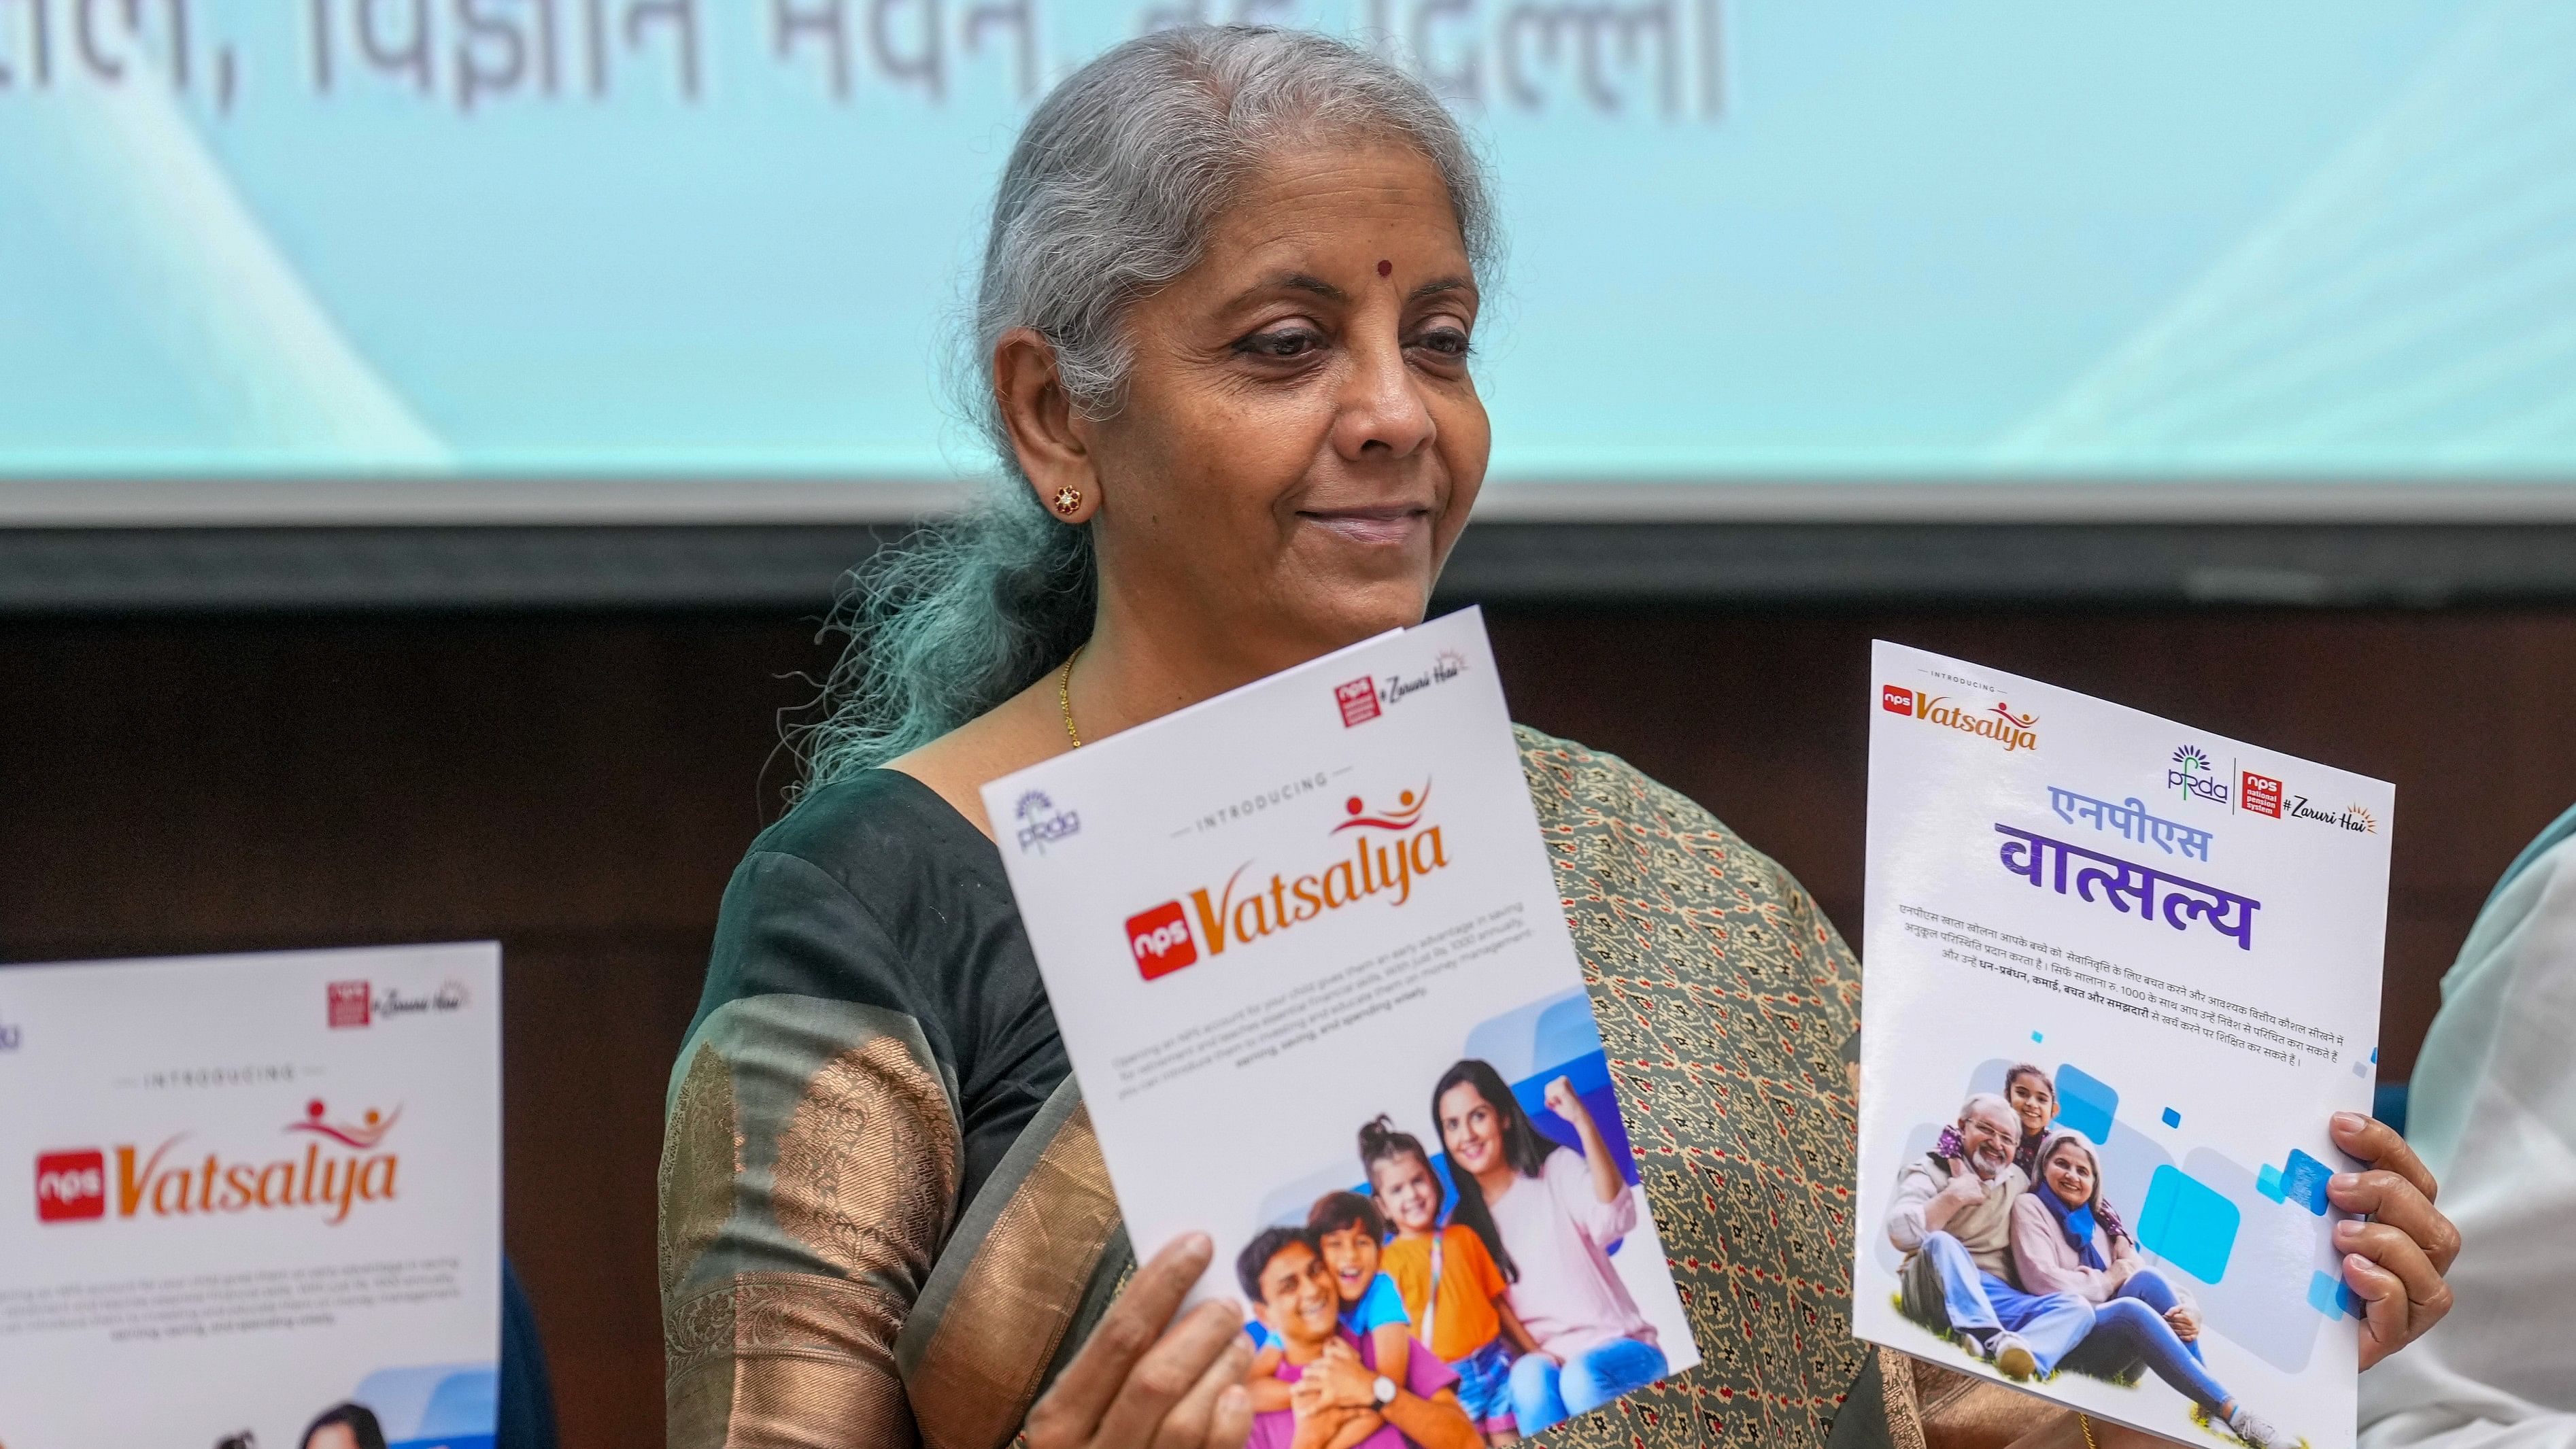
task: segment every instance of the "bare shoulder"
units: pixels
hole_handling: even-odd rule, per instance
[[[989,838],[994,831],[981,798],[981,787],[988,782],[1065,751],[1067,744],[1057,725],[1056,703],[1051,680],[1044,680],[997,707],[921,747],[887,762],[886,767],[907,774],[931,789]]]

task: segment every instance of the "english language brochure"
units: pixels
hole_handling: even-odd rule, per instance
[[[2327,1136],[2332,1112],[2371,1110],[2394,799],[2391,785],[1989,668],[1880,641],[1873,649],[1854,1327],[1860,1337],[2180,1442],[2348,1449],[2355,1437],[2359,1303],[2342,1284],[2326,1181],[2351,1167]]]
[[[1379,1427],[1398,1433],[1425,1413],[1465,1416],[1482,1434],[1529,1433],[1694,1365],[1699,1357],[1655,1230],[1527,786],[1480,613],[1470,610],[1358,644],[989,784],[983,797],[1138,1257],[1193,1229],[1215,1239],[1215,1262],[1192,1295],[1240,1298],[1260,1352],[1250,1377],[1298,1380],[1320,1359],[1356,1356],[1396,1393]],[[1257,1413],[1254,1444],[1288,1443],[1304,1402]]]
[[[295,1444],[320,1414],[352,1404],[392,1443],[489,1448],[495,1431],[501,1283],[500,951],[490,942],[0,967],[0,1161],[23,1184],[0,1217],[0,1442],[12,1446]]]

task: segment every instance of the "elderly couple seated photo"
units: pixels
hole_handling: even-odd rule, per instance
[[[2024,1063],[2008,1071],[2004,1094],[1972,1094],[1933,1151],[1905,1164],[1885,1228],[1901,1259],[1899,1309],[2018,1383],[2065,1371],[2127,1384],[2149,1371],[2192,1401],[2209,1422],[2257,1449],[2287,1449],[2301,1441],[2255,1416],[2212,1376],[2204,1361],[2198,1308],[2164,1272],[2144,1262],[2133,1234],[2104,1196],[2100,1160],[2082,1134],[2052,1125],[2057,1105],[2056,1085],[2044,1070]]]

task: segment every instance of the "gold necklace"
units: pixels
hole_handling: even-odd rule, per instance
[[[2079,1411],[2079,1426],[2087,1449],[2098,1449],[2091,1430],[2088,1417]]]
[[[1074,664],[1085,646],[1078,645],[1068,658],[1059,675],[1059,701],[1062,720],[1067,734],[1073,748],[1080,749],[1083,743],[1076,728],[1069,698],[1069,683]]]

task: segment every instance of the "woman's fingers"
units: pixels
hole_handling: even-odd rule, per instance
[[[1033,1449],[1056,1449],[1088,1443],[1140,1359],[1149,1351],[1188,1289],[1205,1270],[1214,1246],[1203,1232],[1176,1238],[1142,1266],[1046,1395],[1033,1408],[1024,1426]]]
[[[1240,1382],[1254,1354],[1248,1339],[1238,1331],[1201,1374],[1190,1390],[1165,1414],[1152,1442],[1156,1449],[1206,1449],[1213,1441],[1218,1402],[1229,1389],[1245,1394]]]
[[[2339,1111],[2330,1118],[2330,1134],[2339,1148],[2353,1157],[2406,1179],[2429,1204],[2438,1197],[2438,1182],[2403,1138],[2385,1123],[2353,1113]]]
[[[2450,1310],[2453,1294],[2423,1248],[2413,1238],[2386,1224],[2347,1220],[2336,1225],[2335,1242],[2347,1255],[2347,1263],[2358,1260],[2372,1265],[2375,1289],[2385,1287],[2384,1279],[2395,1282],[2395,1292],[2367,1293],[2348,1271],[2354,1292],[2375,1306],[2368,1316],[2375,1335],[2380,1337],[2384,1351],[2393,1351],[2426,1331]],[[2379,1331],[2393,1325],[2403,1330],[2401,1336],[2391,1338]]]
[[[2359,1367],[2366,1370],[2407,1343],[2426,1326],[2413,1322],[2413,1309],[2402,1282],[2368,1258],[2358,1254],[2347,1254],[2343,1261],[2343,1279],[2364,1305],[2364,1329],[2360,1339]]]
[[[2449,1311],[2453,1296],[2443,1277],[2459,1250],[2459,1236],[2453,1224],[2434,1207],[2439,1183],[2403,1138],[2385,1124],[2351,1113],[2336,1113],[2329,1130],[2339,1149],[2372,1165],[2368,1171],[2335,1175],[2328,1183],[2328,1197],[2339,1209],[2372,1220],[2338,1222],[2334,1241],[2345,1253],[2343,1279],[2365,1306],[2360,1365],[2365,1369],[2427,1331]]]
[[[2398,1279],[2410,1303],[2418,1309],[2428,1308],[2448,1292],[2441,1275],[2418,1242],[2393,1226],[2348,1219],[2334,1225],[2334,1241],[2337,1249],[2362,1256]]]
[[[1252,1401],[1249,1391],[1239,1383],[1225,1388],[1219,1392],[1206,1441],[1207,1449],[1239,1449],[1248,1441],[1253,1419]]]
[[[2345,1281],[2366,1306],[2362,1366],[2367,1367],[2429,1330],[2452,1306],[2452,1294],[2443,1276],[2460,1248],[2457,1229],[2433,1206],[2414,1177],[2388,1166],[2364,1172],[2339,1174],[2328,1182],[2328,1197],[2339,1209],[2372,1219],[2339,1221],[2334,1230],[2336,1246],[2346,1253]],[[2410,1151],[2403,1158],[2417,1175],[2425,1175]]]
[[[1094,1431],[1094,1443],[1119,1449],[1164,1442],[1157,1437],[1163,1421],[1199,1383],[1214,1364],[1227,1357],[1236,1344],[1248,1349],[1240,1305],[1211,1300],[1190,1311],[1135,1362]],[[1234,1373],[1239,1380],[1245,1364],[1237,1362]]]
[[[2446,1271],[2456,1257],[2460,1240],[2456,1229],[2410,1179],[2390,1169],[2378,1168],[2359,1173],[2338,1174],[2328,1181],[2328,1198],[2335,1206],[2402,1233],[2421,1249],[2437,1276]]]

